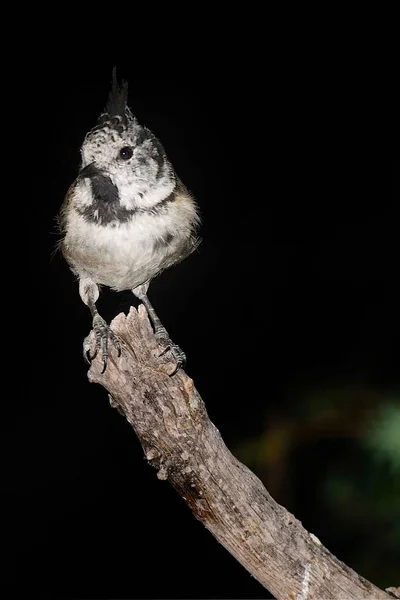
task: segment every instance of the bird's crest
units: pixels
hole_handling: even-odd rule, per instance
[[[123,80],[119,86],[116,73],[116,67],[114,67],[112,73],[112,80],[111,89],[108,100],[106,106],[105,111],[110,118],[117,116],[124,117],[126,112],[127,107],[128,91],[128,82]]]
[[[100,116],[96,127],[94,127],[92,131],[96,131],[106,125],[112,129],[116,129],[118,131],[128,126],[130,122],[134,120],[133,116],[127,104],[128,96],[128,82],[123,79],[119,85],[117,78],[116,71],[116,67],[113,67],[111,88],[107,102],[104,111]]]

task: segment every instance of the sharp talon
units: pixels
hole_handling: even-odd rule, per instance
[[[167,345],[165,349],[159,354],[159,358],[160,357],[164,355],[171,349],[171,345]]]
[[[178,372],[182,365],[179,363],[178,362],[174,370],[171,374],[168,375],[171,377],[172,377]]]
[[[83,356],[86,363],[90,366],[91,364],[90,354],[89,351],[84,349],[83,352]]]
[[[85,339],[83,343],[83,354],[86,363],[90,366],[101,350],[101,356],[103,363],[101,374],[104,374],[107,366],[109,341],[114,345],[118,353],[118,357],[120,357],[122,352],[120,341],[104,320],[97,314],[93,319],[93,329],[96,340],[96,344],[92,356],[90,350],[90,334]]]
[[[95,350],[92,356],[90,358],[90,352],[88,352],[89,356],[89,359],[91,363],[96,357],[98,353],[98,349],[100,349],[96,346]]]
[[[92,359],[90,353],[90,346],[89,337],[91,336],[88,336],[84,339],[82,351],[83,349],[83,356],[86,363],[90,366],[92,361]]]
[[[181,358],[177,360],[176,368],[174,370],[170,375],[170,377],[174,376],[181,368],[184,369],[186,365],[186,358],[183,352],[181,351],[180,351],[182,356]]]
[[[176,366],[174,370],[170,375],[172,377],[178,372],[180,368],[184,368],[186,364],[186,357],[183,351],[177,345],[173,343],[170,339],[163,336],[160,336],[158,340],[160,344],[166,345],[159,355],[159,357],[164,356],[169,350],[176,362]]]

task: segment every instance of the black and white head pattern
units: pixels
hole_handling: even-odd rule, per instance
[[[176,180],[173,169],[168,160],[162,145],[149,129],[140,125],[127,105],[128,86],[124,81],[119,87],[114,70],[112,87],[105,110],[101,115],[96,126],[86,135],[81,150],[82,164],[77,183],[79,194],[78,210],[88,219],[104,225],[129,220],[135,212],[153,210],[170,196],[175,188]]]

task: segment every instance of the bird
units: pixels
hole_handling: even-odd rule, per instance
[[[57,216],[60,234],[59,247],[63,257],[79,283],[79,294],[82,301],[90,309],[96,342],[94,352],[90,353],[89,335],[84,339],[83,354],[89,365],[100,351],[105,373],[111,343],[121,356],[121,343],[107,322],[100,315],[96,306],[102,286],[117,292],[130,290],[145,306],[157,340],[164,349],[161,354],[170,351],[176,363],[174,374],[186,365],[186,355],[171,339],[148,298],[148,290],[152,280],[166,270],[187,258],[200,245],[199,231],[201,219],[199,206],[193,194],[178,176],[161,142],[148,127],[140,123],[128,105],[128,81],[122,80],[119,84],[114,67],[108,100],[95,125],[84,137],[80,150],[80,167],[76,177],[68,189]]]

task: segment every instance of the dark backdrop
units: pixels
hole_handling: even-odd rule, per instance
[[[151,69],[144,76],[132,60],[55,63],[32,62],[24,71],[24,108],[32,138],[28,150],[34,173],[28,183],[19,172],[19,178],[30,190],[23,211],[21,237],[27,244],[28,283],[14,295],[27,329],[18,344],[30,357],[17,382],[17,421],[12,431],[17,515],[13,524],[16,547],[16,590],[41,598],[128,598],[269,597],[266,591],[214,540],[165,481],[161,483],[144,459],[141,447],[125,419],[109,406],[105,389],[88,383],[80,346],[90,327],[90,314],[79,298],[76,282],[58,253],[51,257],[57,239],[54,217],[79,167],[79,146],[105,105],[114,63],[120,76],[129,80],[129,103],[136,117],[159,137],[182,180],[193,191],[203,215],[202,242],[198,252],[152,282],[150,297],[171,336],[188,354],[187,370],[205,401],[210,416],[231,449],[254,469],[275,495],[338,556],[380,586],[393,585],[400,546],[393,535],[394,513],[389,511],[382,542],[382,522],[372,519],[381,481],[371,478],[370,462],[356,448],[358,440],[340,431],[322,431],[312,424],[332,390],[339,390],[329,406],[351,430],[386,397],[399,407],[398,226],[395,209],[399,196],[399,168],[390,150],[371,155],[368,149],[370,107],[364,106],[353,73],[338,72],[332,64],[297,62],[295,54],[284,68],[272,60],[258,65],[256,75],[246,63],[239,69],[227,59],[207,68]],[[364,490],[362,500],[354,500],[353,514],[365,503],[364,526],[354,532],[336,516],[321,485],[330,464],[348,468]],[[304,424],[305,440],[298,435],[276,469],[274,458],[260,459],[268,450],[268,432],[284,436],[298,422]],[[107,320],[136,301],[130,293],[116,294],[105,290],[98,305]],[[392,470],[384,478],[393,497],[395,486]],[[345,404],[351,397],[351,417]]]

